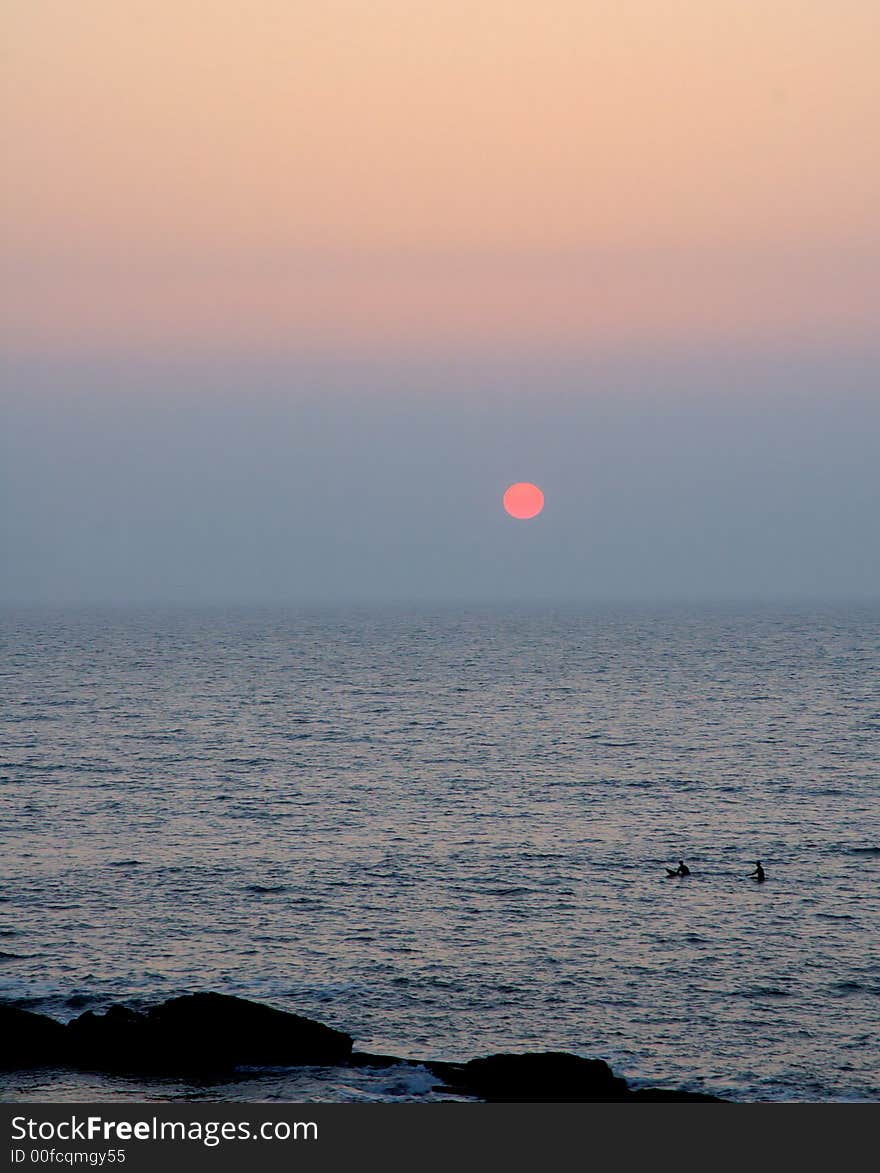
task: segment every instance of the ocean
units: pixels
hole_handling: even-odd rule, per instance
[[[499,1050],[566,1050],[605,1059],[628,1080],[754,1100],[866,1100],[880,1093],[880,808],[880,607],[714,608],[473,607],[394,609],[153,608],[5,610],[0,674],[0,998],[64,1019],[123,1000],[136,1007],[199,989],[236,994],[307,1015],[354,1034],[357,1049],[430,1059],[465,1059]],[[435,1097],[427,1070],[418,1067],[383,1070],[252,1070],[223,1085],[39,1072],[0,1075],[0,1099],[103,1099],[408,1100]],[[687,879],[664,878],[681,857],[693,871]],[[764,885],[747,878],[758,858],[767,872]]]

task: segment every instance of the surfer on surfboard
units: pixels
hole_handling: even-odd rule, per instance
[[[755,861],[755,869],[749,876],[749,878],[753,878],[757,882],[762,882],[766,879],[764,870],[760,861]]]
[[[667,876],[668,878],[689,876],[691,873],[689,868],[684,864],[683,860],[679,860],[677,868],[673,869],[666,868]]]

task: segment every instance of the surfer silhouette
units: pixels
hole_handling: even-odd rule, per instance
[[[667,876],[668,878],[689,876],[691,873],[689,868],[684,864],[683,860],[679,860],[677,868],[673,869],[666,868]]]
[[[755,861],[755,869],[749,876],[749,878],[753,878],[758,882],[762,882],[766,879],[764,870],[760,861]]]

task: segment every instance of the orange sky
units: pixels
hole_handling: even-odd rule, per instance
[[[150,0],[5,0],[2,139],[8,177],[2,211],[8,342],[28,352],[292,352],[315,349],[426,352],[459,348],[567,352],[623,345],[688,345],[717,341],[862,343],[880,331],[880,91],[876,63],[880,16],[877,0],[408,0]]]

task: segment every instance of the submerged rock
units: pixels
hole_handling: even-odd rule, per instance
[[[61,1024],[51,1018],[12,1006],[0,1004],[0,1069],[18,1070],[65,1063],[67,1052],[67,1037],[65,1029]]]
[[[673,1090],[658,1088],[645,1088],[631,1092],[629,1098],[635,1102],[672,1103],[725,1103],[730,1101],[705,1093],[691,1092],[680,1090]]]
[[[374,1054],[369,1052],[352,1051],[346,1062],[346,1066],[361,1068],[373,1068],[380,1069],[401,1066],[410,1066],[417,1065],[417,1061],[409,1060],[394,1056]]]
[[[345,1062],[352,1051],[352,1036],[303,1017],[229,995],[206,993],[177,997],[141,1013],[122,1006],[112,1006],[103,1016],[88,1012],[68,1024],[71,1057],[76,1066],[115,1070],[147,1070],[167,1072],[227,1069],[238,1066],[330,1065]]]

